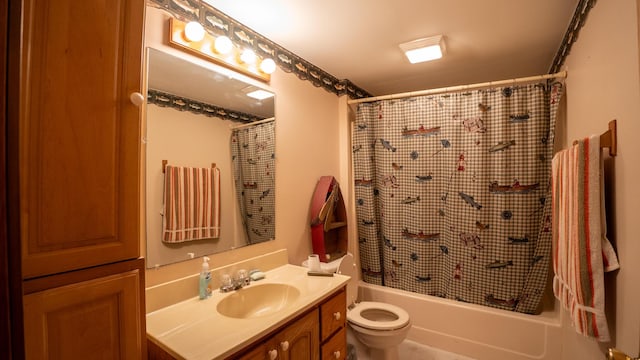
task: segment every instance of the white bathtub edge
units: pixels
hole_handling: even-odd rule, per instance
[[[387,302],[405,309],[410,315],[413,324],[408,339],[425,345],[481,360],[558,360],[561,356],[561,318],[557,311],[546,312],[541,315],[531,315],[515,313],[473,304],[468,304],[360,282],[359,287],[359,299],[363,300]]]

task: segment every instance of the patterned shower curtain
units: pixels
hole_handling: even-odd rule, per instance
[[[240,208],[240,212],[249,244],[275,239],[275,120],[232,131],[231,138],[231,149],[236,197]]]
[[[556,110],[564,87],[558,82],[545,83],[359,104],[352,138],[358,235],[363,279],[367,282],[419,293],[526,313],[536,313],[547,284],[551,245],[550,180]]]

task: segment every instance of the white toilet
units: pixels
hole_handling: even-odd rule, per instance
[[[411,327],[411,323],[408,313],[400,307],[381,302],[372,302],[364,301],[356,304],[358,286],[356,278],[357,268],[352,254],[348,253],[340,261],[337,269],[339,273],[352,277],[347,286],[347,322],[355,334],[356,338],[370,349],[371,360],[391,360],[398,359],[398,346],[405,338]]]

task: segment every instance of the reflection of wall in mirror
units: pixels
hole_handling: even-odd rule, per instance
[[[163,265],[188,259],[188,253],[193,253],[197,256],[223,251],[245,245],[245,234],[240,221],[233,188],[233,177],[229,141],[231,121],[191,113],[170,108],[149,104],[147,108],[147,261],[147,267],[153,267],[157,264]],[[162,231],[162,216],[164,176],[162,172],[162,160],[168,160],[169,165],[197,167],[209,167],[214,162],[221,171],[221,227],[220,238],[194,241],[178,244],[166,244],[161,241]]]

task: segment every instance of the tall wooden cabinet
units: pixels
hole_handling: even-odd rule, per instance
[[[8,206],[19,210],[18,230],[10,241],[19,243],[21,250],[25,345],[27,358],[42,359],[89,358],[132,359],[145,357],[144,296],[144,265],[140,255],[140,109],[131,102],[130,94],[141,90],[142,44],[145,0],[23,0],[20,29],[9,29],[20,32],[19,47],[12,45],[10,51],[20,51],[20,61],[11,70],[19,71],[18,114],[9,118],[9,137],[16,136],[17,144],[9,147],[9,161],[17,164],[17,181],[8,189],[19,191],[18,204]]]
[[[139,168],[140,128],[139,109],[129,101],[129,94],[140,90],[144,0],[91,1],[57,0],[26,0],[24,5],[19,138],[20,142],[20,176],[23,277],[29,278],[137,257],[139,253]]]

